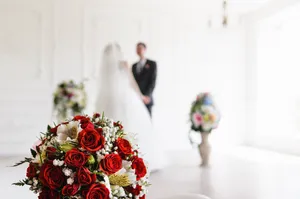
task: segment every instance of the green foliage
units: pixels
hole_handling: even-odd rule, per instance
[[[25,159],[13,165],[12,167],[16,167],[25,163],[29,163],[34,159],[30,158],[26,158],[25,156]]]

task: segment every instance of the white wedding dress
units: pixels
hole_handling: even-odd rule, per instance
[[[114,119],[114,121],[121,121],[126,131],[137,134],[137,140],[144,158],[149,165],[151,171],[159,169],[162,167],[162,154],[157,150],[159,150],[155,144],[157,138],[154,133],[150,116],[140,97],[140,91],[132,75],[131,70],[121,65],[122,57],[121,47],[117,44],[108,44],[104,50],[102,64],[98,81],[98,92],[96,104],[96,112],[100,113],[104,112],[105,116]]]

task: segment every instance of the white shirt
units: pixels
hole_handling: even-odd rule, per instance
[[[145,65],[147,60],[145,59],[141,59],[137,64],[137,72],[140,73],[143,69]]]

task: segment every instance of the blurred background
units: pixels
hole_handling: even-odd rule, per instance
[[[92,114],[96,96],[95,86],[103,48],[108,42],[118,42],[122,47],[125,59],[132,63],[138,60],[135,51],[136,42],[143,41],[148,45],[147,57],[158,62],[158,78],[154,96],[156,100],[153,112],[153,123],[164,145],[170,168],[180,165],[173,173],[180,173],[189,168],[198,175],[197,180],[186,182],[182,192],[203,193],[215,199],[264,199],[289,198],[300,198],[300,193],[292,187],[300,181],[300,174],[285,186],[279,183],[297,175],[292,168],[299,168],[300,144],[300,92],[297,88],[299,83],[300,45],[300,0],[229,0],[225,1],[219,0],[108,0],[0,0],[0,136],[0,154],[2,158],[26,155],[38,134],[46,129],[46,125],[52,121],[52,94],[59,81],[72,79],[78,82],[87,79],[86,84],[89,102],[86,113]],[[188,121],[191,103],[199,92],[211,92],[221,112],[222,118],[219,128],[212,132],[211,141],[215,156],[211,170],[202,170],[195,166],[200,162],[196,149],[192,149],[187,136],[190,126]],[[172,176],[162,171],[154,175],[154,182],[162,182]],[[274,164],[283,163],[283,167],[266,176],[262,175]],[[149,197],[155,198],[163,192],[157,184],[153,183],[154,195]],[[231,189],[227,183],[236,177]],[[272,185],[272,179],[278,177],[278,184]],[[237,170],[246,176],[236,174]],[[239,182],[250,182],[244,185]]]

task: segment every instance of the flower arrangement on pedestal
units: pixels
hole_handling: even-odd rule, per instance
[[[61,121],[66,118],[72,116],[79,114],[81,114],[84,109],[85,109],[87,100],[87,96],[84,88],[84,84],[82,83],[77,84],[71,80],[69,81],[65,81],[59,84],[58,85],[53,95],[54,95],[53,103],[54,105],[54,110],[56,114],[58,121]]]
[[[126,132],[120,122],[115,122],[97,113],[91,117],[79,115],[68,121],[53,127],[48,126],[47,132],[42,134],[40,141],[31,151],[32,157],[28,158],[14,165],[15,166],[25,163],[29,163],[26,174],[26,178],[14,184],[20,186],[29,185],[31,191],[38,194],[38,199],[112,199],[123,198],[144,199],[147,192],[149,172],[144,161],[140,156],[138,146],[135,142],[135,136]]]
[[[192,104],[191,111],[190,110],[191,131],[200,132],[201,134],[202,140],[200,145],[199,146],[200,154],[202,158],[202,165],[207,165],[209,161],[210,147],[209,143],[208,142],[208,137],[212,130],[218,127],[218,126],[220,119],[220,115],[213,101],[212,96],[208,93],[200,93]],[[193,142],[192,140],[191,138],[191,142]]]

